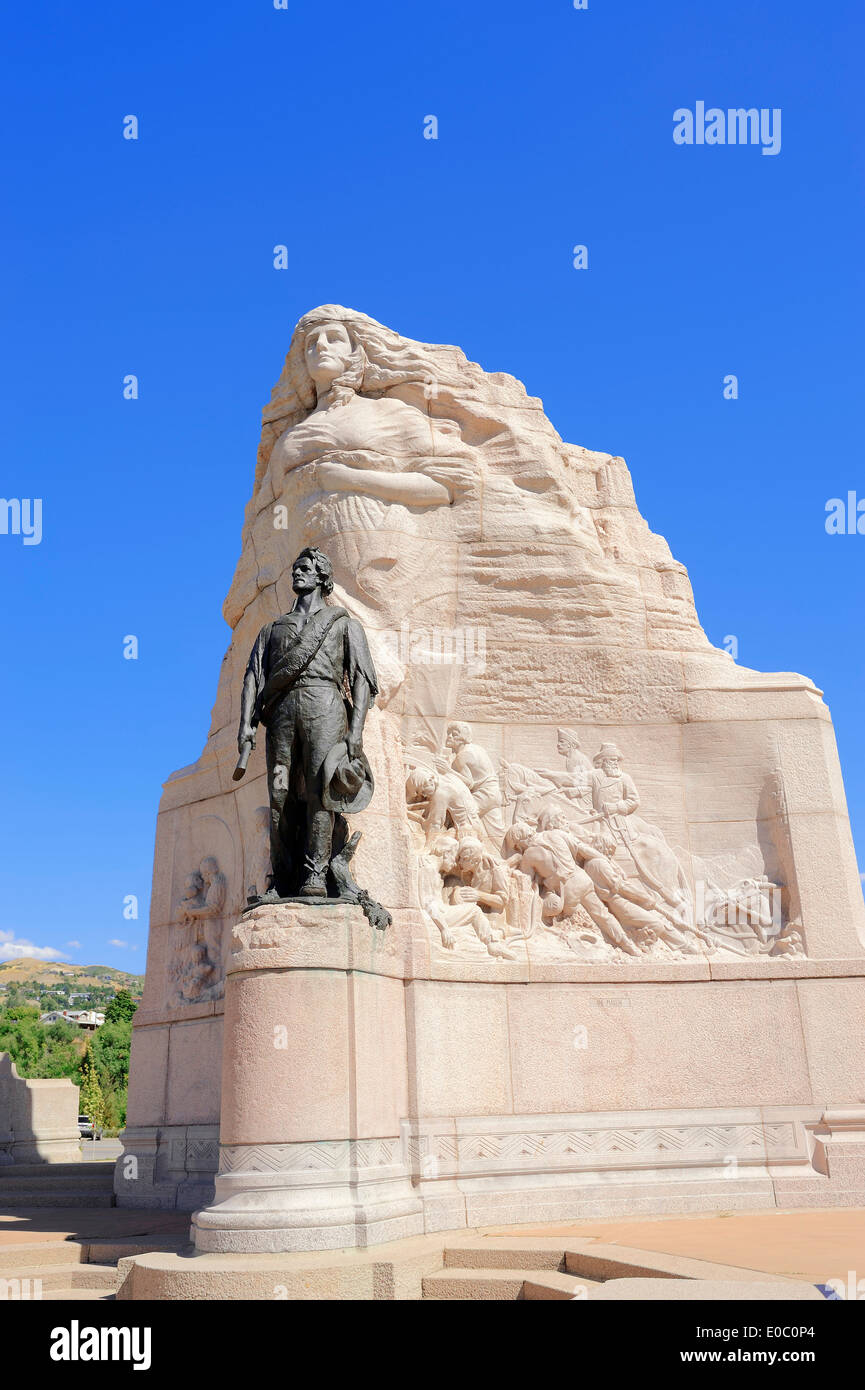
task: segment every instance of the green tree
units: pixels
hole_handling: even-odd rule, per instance
[[[105,1024],[131,1020],[137,1008],[136,1004],[128,990],[122,989],[117,991],[105,1011]]]
[[[62,1021],[43,1028],[43,1044],[42,1053],[38,1066],[38,1075],[47,1078],[69,1078],[78,1083],[82,1053],[82,1040],[79,1029],[75,1026]]]
[[[97,1030],[90,1043],[91,1056],[100,1074],[103,1090],[118,1090],[125,1089],[128,1083],[132,1025],[129,1021],[124,1020],[112,1023],[107,1022]]]
[[[40,1016],[40,1012],[38,1007],[29,1005],[16,1003],[9,1008],[6,1012],[9,1019],[13,1021],[38,1020]]]
[[[0,1050],[8,1052],[21,1077],[31,1078],[39,1075],[39,1062],[42,1055],[43,1045],[42,1030],[37,1020],[28,1015],[22,1019],[14,1017],[18,1010],[9,1010],[0,1022]]]
[[[94,1063],[97,1067],[106,1105],[106,1116],[108,1126],[120,1128],[125,1123],[132,1025],[130,1019],[121,1019],[114,1022],[106,1022],[94,1035],[90,1044]]]
[[[89,1041],[81,1065],[81,1082],[80,1101],[81,1113],[87,1115],[96,1128],[102,1127],[105,1123],[105,1102],[97,1068],[92,1055],[92,1042]]]

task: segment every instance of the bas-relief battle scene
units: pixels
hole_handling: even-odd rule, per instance
[[[256,635],[294,605],[292,566],[301,546],[325,553],[332,579],[326,605],[338,604],[367,637],[375,684],[367,728],[370,758],[381,788],[377,808],[342,824],[341,844],[360,842],[356,861],[386,906],[420,911],[433,960],[620,962],[650,957],[673,961],[801,958],[806,953],[782,769],[772,724],[731,726],[707,721],[690,751],[679,735],[689,716],[689,687],[741,693],[779,690],[778,680],[739,668],[708,641],[699,624],[686,572],[640,516],[624,461],[565,444],[519,381],[468,362],[459,349],[412,342],[356,311],[325,305],[301,318],[265,416],[253,494],[247,508],[239,564],[223,611],[235,632],[223,666],[208,744],[200,760],[168,781],[163,811],[173,822],[157,840],[153,926],[170,931],[171,947],[148,1007],[198,1005],[220,999],[232,925],[243,909],[280,898],[272,877],[273,822],[263,764],[238,704]],[[229,780],[239,718],[243,769],[251,758],[246,786]],[[806,678],[784,675],[782,690],[819,697]]]
[[[514,960],[524,953],[542,957],[613,961],[647,954],[676,959],[697,955],[726,960],[749,955],[804,955],[801,933],[785,914],[782,885],[767,878],[758,850],[751,855],[755,872],[730,883],[731,858],[698,866],[706,876],[692,882],[661,829],[641,815],[641,797],[615,743],[603,742],[590,759],[582,750],[576,729],[558,729],[556,747],[561,767],[537,768],[511,761],[497,771],[488,753],[473,739],[471,726],[461,720],[448,725],[446,740],[449,756],[414,746],[407,753],[414,766],[407,780],[409,816],[416,828],[419,901],[438,947],[459,954],[470,953]]]

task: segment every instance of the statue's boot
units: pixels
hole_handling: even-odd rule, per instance
[[[314,898],[327,898],[326,874],[328,866],[328,861],[316,862],[307,857],[304,862],[306,872],[305,877],[299,891],[299,896]]]

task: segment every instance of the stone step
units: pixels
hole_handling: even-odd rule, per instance
[[[0,1184],[8,1177],[49,1176],[77,1177],[83,1174],[97,1174],[112,1177],[115,1165],[114,1160],[95,1160],[89,1161],[58,1163],[39,1163],[0,1165]]]
[[[758,1301],[804,1301],[825,1302],[824,1297],[816,1286],[804,1282],[763,1276],[758,1280],[747,1282],[737,1279],[706,1279],[620,1278],[607,1281],[591,1294],[592,1299],[603,1302],[633,1301],[638,1302],[657,1301],[667,1303],[671,1301],[743,1302],[751,1305]],[[757,1321],[755,1316],[748,1321]]]
[[[111,1208],[115,1202],[113,1192],[99,1188],[92,1190],[70,1190],[67,1186],[60,1189],[12,1192],[0,1190],[0,1211],[25,1209],[50,1208],[68,1209],[75,1208]]]
[[[580,1296],[580,1291],[594,1286],[595,1282],[551,1270],[535,1270],[502,1268],[446,1268],[424,1277],[422,1284],[424,1299],[447,1300],[529,1300],[533,1301],[571,1299]]]
[[[17,1268],[11,1276],[4,1272],[4,1277],[22,1281],[29,1280],[31,1289],[36,1281],[41,1281],[42,1292],[64,1288],[81,1289],[96,1289],[113,1292],[117,1287],[119,1276],[116,1266],[92,1264],[82,1262],[63,1265],[37,1265]]]
[[[113,1191],[113,1179],[111,1174],[85,1172],[73,1175],[21,1175],[9,1176],[0,1170],[0,1203],[5,1194],[26,1191],[38,1192],[63,1188],[64,1190],[79,1189],[83,1191],[96,1190]]]
[[[677,1255],[636,1249],[583,1237],[501,1236],[457,1239],[443,1250],[443,1269],[424,1281],[424,1297],[443,1299],[503,1299],[544,1300],[615,1296],[609,1286],[636,1280],[669,1287],[670,1296],[685,1297],[681,1288],[670,1290],[673,1284],[687,1286],[697,1280],[723,1280],[736,1286],[752,1288],[767,1278],[750,1270],[718,1265]]]
[[[73,1302],[86,1301],[114,1301],[114,1293],[101,1289],[81,1288],[50,1289],[44,1292],[43,1301]]]
[[[538,1273],[529,1273],[525,1279],[522,1298],[526,1301],[570,1301],[587,1299],[591,1290],[599,1288],[598,1282],[556,1271],[543,1271]]]
[[[92,1238],[85,1242],[86,1250],[82,1258],[98,1263],[114,1265],[122,1258],[152,1253],[175,1253],[191,1247],[188,1232],[181,1235],[155,1233],[149,1236],[111,1237]]]
[[[0,1276],[13,1277],[22,1269],[32,1268],[41,1270],[52,1266],[68,1266],[80,1263],[92,1263],[105,1266],[115,1266],[121,1258],[157,1252],[179,1252],[189,1245],[188,1235],[160,1234],[151,1235],[88,1237],[5,1245],[0,1245]]]
[[[457,1269],[482,1269],[489,1270],[500,1268],[531,1270],[564,1270],[566,1246],[559,1242],[523,1240],[516,1238],[488,1238],[473,1244],[469,1243],[446,1247],[443,1252],[443,1263],[446,1268]]]
[[[35,1267],[41,1271],[49,1267],[58,1266],[68,1266],[82,1262],[86,1257],[86,1246],[76,1241],[53,1240],[49,1241],[4,1245],[0,1246],[0,1276],[7,1277],[18,1276],[19,1270]]]

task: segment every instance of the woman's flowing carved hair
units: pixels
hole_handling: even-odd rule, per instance
[[[286,429],[300,422],[316,408],[317,390],[306,365],[305,352],[307,336],[313,328],[336,323],[344,326],[353,349],[344,373],[335,379],[327,393],[327,409],[334,409],[346,405],[356,393],[376,398],[398,387],[413,386],[421,402],[432,395],[444,403],[483,381],[484,373],[457,348],[427,345],[403,337],[365,314],[336,305],[323,305],[308,312],[299,320],[293,334],[282,373],[263,412],[263,429],[256,473],[256,487],[263,477],[275,442]]]
[[[346,404],[357,391],[372,395],[380,394],[389,387],[410,381],[423,382],[433,374],[433,363],[422,354],[419,344],[409,343],[393,331],[364,314],[337,305],[324,305],[310,311],[299,320],[292,337],[282,374],[273,392],[270,406],[265,409],[265,418],[280,419],[284,428],[302,418],[315,408],[318,393],[307,368],[305,357],[306,341],[311,329],[329,324],[340,324],[346,331],[352,346],[352,356],[343,374],[334,381],[328,392],[332,406]]]

